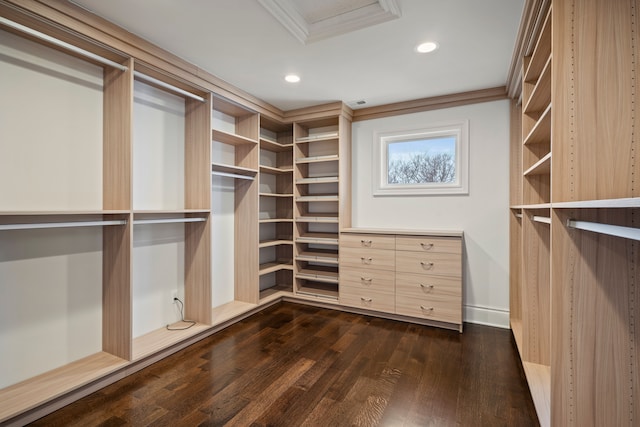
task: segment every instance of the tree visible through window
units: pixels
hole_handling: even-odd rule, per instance
[[[380,133],[376,131],[373,172],[373,195],[416,195],[445,194],[468,194],[468,121],[461,121],[437,124],[421,129]]]
[[[437,183],[451,183],[455,181],[456,173],[456,138],[452,136],[446,137],[393,142],[388,144],[388,176],[387,180],[388,184],[414,184]]]

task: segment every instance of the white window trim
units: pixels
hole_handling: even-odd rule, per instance
[[[434,195],[461,195],[468,194],[469,168],[469,120],[436,123],[420,129],[378,132],[374,132],[374,143],[372,192],[374,196]],[[456,181],[452,183],[404,184],[391,184],[387,183],[388,171],[387,147],[389,143],[413,139],[428,138],[456,135]]]

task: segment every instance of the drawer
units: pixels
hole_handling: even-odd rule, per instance
[[[395,271],[395,251],[378,249],[372,249],[347,247],[340,249],[339,258],[340,267],[352,267],[357,268],[362,271],[377,270],[384,270]]]
[[[396,278],[396,293],[416,298],[435,298],[443,300],[448,298],[452,300],[460,300],[462,295],[462,288],[461,278],[455,278],[440,276],[405,273],[397,273]]]
[[[408,295],[398,294],[396,297],[396,313],[402,315],[431,320],[458,324],[462,324],[462,314],[461,299],[459,298],[455,301],[424,298],[417,298]]]
[[[359,248],[380,249],[395,250],[396,240],[395,242],[396,237],[387,235],[363,234],[344,234],[340,234],[340,248]]]
[[[396,241],[396,250],[401,251],[406,251],[429,252],[460,254],[462,254],[461,239],[456,237],[441,237],[419,236],[397,236]]]
[[[342,305],[391,313],[395,313],[395,295],[391,292],[385,292],[362,289],[350,286],[342,286],[341,284],[339,291],[339,301]]]
[[[396,271],[404,273],[424,274],[455,277],[461,277],[461,254],[434,253],[412,252],[398,252],[396,259]]]
[[[354,287],[359,287],[372,290],[386,292],[395,292],[395,273],[392,271],[381,270],[373,271],[363,271],[348,267],[340,269],[339,277],[341,287],[345,284]]]

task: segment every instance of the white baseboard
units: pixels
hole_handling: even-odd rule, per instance
[[[498,327],[508,329],[510,328],[509,317],[509,310],[497,308],[469,305],[464,305],[464,313],[463,318],[465,322]]]

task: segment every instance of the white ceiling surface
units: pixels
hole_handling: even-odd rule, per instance
[[[283,110],[289,110],[334,101],[345,101],[354,108],[353,101],[366,100],[365,107],[505,85],[525,0],[398,0],[402,17],[393,20],[305,45],[298,40],[255,0],[75,0],[74,2],[189,61],[245,91]],[[432,54],[417,54],[414,47],[422,41],[436,41],[440,48]],[[298,73],[302,80],[294,84],[286,83],[283,78],[287,73]]]

